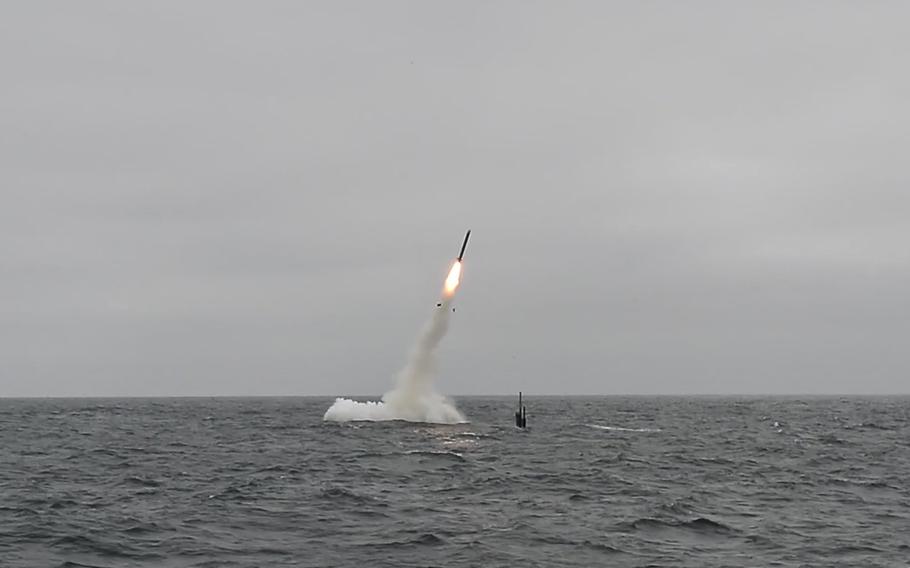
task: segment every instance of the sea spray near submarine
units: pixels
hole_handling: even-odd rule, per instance
[[[405,366],[399,373],[395,387],[382,396],[382,400],[362,402],[338,397],[322,418],[326,421],[374,421],[397,420],[434,423],[457,423],[467,421],[451,400],[435,391],[432,384],[436,369],[436,349],[448,330],[452,301],[460,283],[464,253],[470,234],[470,229],[466,235],[459,255],[453,263],[445,280],[441,298],[428,323],[419,336]]]

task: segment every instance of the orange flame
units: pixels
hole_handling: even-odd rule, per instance
[[[451,269],[445,281],[444,292],[447,297],[451,297],[454,293],[459,285],[460,281],[462,267],[462,263],[456,260]]]

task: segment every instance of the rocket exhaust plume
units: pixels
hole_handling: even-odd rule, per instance
[[[460,283],[462,264],[461,260],[456,260],[452,266],[444,284],[443,294],[444,298],[451,298],[454,294],[457,288]]]
[[[445,280],[440,300],[429,321],[417,339],[405,367],[399,373],[395,387],[382,396],[382,400],[377,402],[360,402],[338,397],[324,415],[325,421],[367,421],[402,420],[415,422],[448,423],[466,422],[465,418],[450,400],[433,389],[432,382],[436,369],[436,349],[448,330],[452,301],[459,285],[462,271],[462,259],[470,232],[468,231],[459,256],[453,264]]]

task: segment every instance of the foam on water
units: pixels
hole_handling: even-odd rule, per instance
[[[323,420],[340,422],[357,421],[383,421],[400,420],[412,422],[420,422],[446,424],[454,424],[467,422],[465,418],[455,406],[453,402],[441,395],[434,393],[432,397],[427,397],[411,400],[406,404],[400,404],[395,400],[388,402],[385,395],[382,401],[357,401],[345,398],[337,398],[331,407],[326,411]]]
[[[612,426],[593,424],[586,424],[586,426],[597,429],[605,430],[610,431],[633,432],[661,432],[661,429],[657,428],[631,428],[616,426]]]

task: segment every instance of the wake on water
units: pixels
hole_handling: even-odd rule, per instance
[[[640,432],[644,433],[651,432],[661,432],[662,430],[658,428],[631,428],[627,427],[613,426],[593,424],[586,424],[586,426],[597,429],[604,430],[612,431],[629,432]]]
[[[325,414],[323,420],[336,422],[402,420],[406,421],[450,424],[466,422],[465,418],[451,400],[433,390],[432,381],[436,367],[436,349],[448,329],[452,296],[448,296],[434,312],[430,321],[419,337],[406,366],[399,374],[395,388],[383,395],[381,401],[361,402],[338,397]]]

